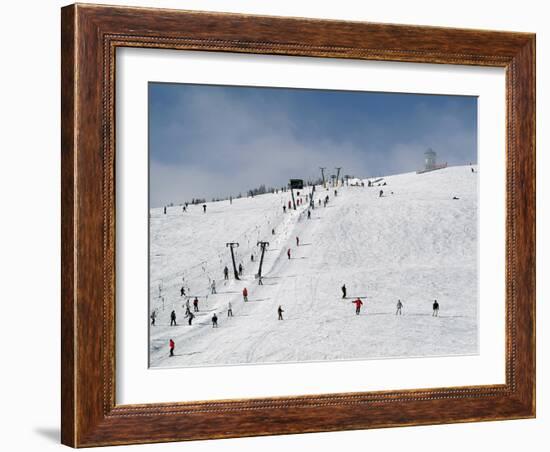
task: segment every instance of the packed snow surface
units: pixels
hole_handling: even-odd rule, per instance
[[[283,213],[282,206],[292,200],[289,192],[208,203],[205,214],[201,205],[188,207],[187,212],[178,206],[150,210],[150,313],[156,311],[155,325],[150,327],[150,367],[177,367],[213,365],[476,354],[478,349],[477,306],[477,176],[468,165],[419,174],[410,173],[384,177],[372,187],[354,185],[327,189],[317,185],[314,193],[315,207],[308,220],[305,195],[311,192],[311,186],[301,190],[302,204]],[[242,262],[244,271],[240,281],[234,279],[228,242],[238,242],[240,246],[234,250],[237,267]],[[256,277],[260,256],[259,240],[269,241],[263,264],[263,286]],[[199,310],[190,327],[185,316],[187,298],[193,311],[194,296],[199,298]],[[360,315],[356,315],[354,301],[359,296],[364,303]],[[440,305],[439,317],[432,317],[432,304],[436,298]],[[170,312],[176,311],[177,326],[170,326]],[[395,315],[398,298],[403,302],[402,315]],[[175,342],[174,357],[169,357],[169,339]],[[216,312],[219,328],[213,328],[211,318]],[[242,290],[246,287],[249,293],[248,302],[243,301]],[[229,280],[224,280],[223,267],[230,268]],[[211,294],[211,280],[215,280],[217,294]],[[232,304],[233,318],[227,317],[228,303]],[[326,207],[319,203],[327,194],[330,198]],[[283,308],[283,320],[278,320],[277,308]],[[341,287],[345,284],[348,297],[342,298]],[[180,295],[182,284],[187,295]]]

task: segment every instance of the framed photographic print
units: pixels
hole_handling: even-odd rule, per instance
[[[75,4],[62,9],[62,443],[78,447],[523,418],[535,417],[535,38],[533,34]]]

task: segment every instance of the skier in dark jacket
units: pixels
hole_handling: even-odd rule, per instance
[[[192,323],[193,319],[194,319],[195,315],[189,310],[187,313],[188,321],[188,323],[191,327]]]
[[[383,190],[380,190],[379,193],[379,197],[382,197],[383,195]]]
[[[284,310],[281,308],[283,307],[279,305],[278,310],[278,320],[283,320],[282,312],[283,314]]]
[[[177,327],[176,318],[176,314],[174,310],[173,309],[170,316],[171,320],[170,326],[176,325]]]
[[[156,311],[153,311],[151,314],[150,319],[151,317],[151,325],[153,326],[155,325],[156,315]]]
[[[437,318],[439,311],[439,304],[436,299],[435,301],[434,299],[433,305],[433,309],[432,316],[436,316]]]
[[[207,208],[206,204],[203,204],[203,213],[206,213],[206,208]]]
[[[239,276],[242,276],[243,274],[243,267],[241,263],[239,263],[238,272]]]
[[[223,271],[224,273],[224,280],[228,280],[229,278],[229,270],[227,266],[225,266]]]
[[[180,296],[184,296],[185,294],[185,288],[183,285],[180,290]]]
[[[345,299],[347,295],[347,290],[345,284],[341,287],[342,294],[342,298]]]
[[[396,315],[402,315],[402,309],[403,305],[401,301],[402,300],[398,300],[397,305]]]
[[[199,312],[199,308],[198,305],[199,301],[197,297],[195,297],[193,301],[193,308],[194,312]]]
[[[292,249],[288,248],[287,253],[288,259],[291,259],[291,250]]]
[[[308,220],[311,219],[311,212],[309,209],[308,212],[307,216]]]
[[[218,318],[215,312],[212,317],[212,324],[213,328],[217,328],[218,326]]]

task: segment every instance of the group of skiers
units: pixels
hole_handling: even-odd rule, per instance
[[[356,297],[358,298],[351,302],[355,304],[356,310],[356,315],[359,315],[361,310],[361,306],[363,306],[363,303],[360,297]],[[434,300],[432,307],[432,316],[438,317],[440,307],[438,301]],[[403,305],[402,300],[398,299],[396,307],[396,311],[395,315],[402,315],[402,311]],[[342,299],[345,299],[347,296],[347,289],[345,284],[341,287],[342,295]]]

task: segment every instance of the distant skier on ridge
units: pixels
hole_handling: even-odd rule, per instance
[[[345,284],[341,287],[342,294],[342,298],[345,299],[347,295],[347,290]]]
[[[278,310],[278,320],[283,320],[282,312],[283,314],[284,310],[283,310],[281,305],[279,305],[277,312]]]

